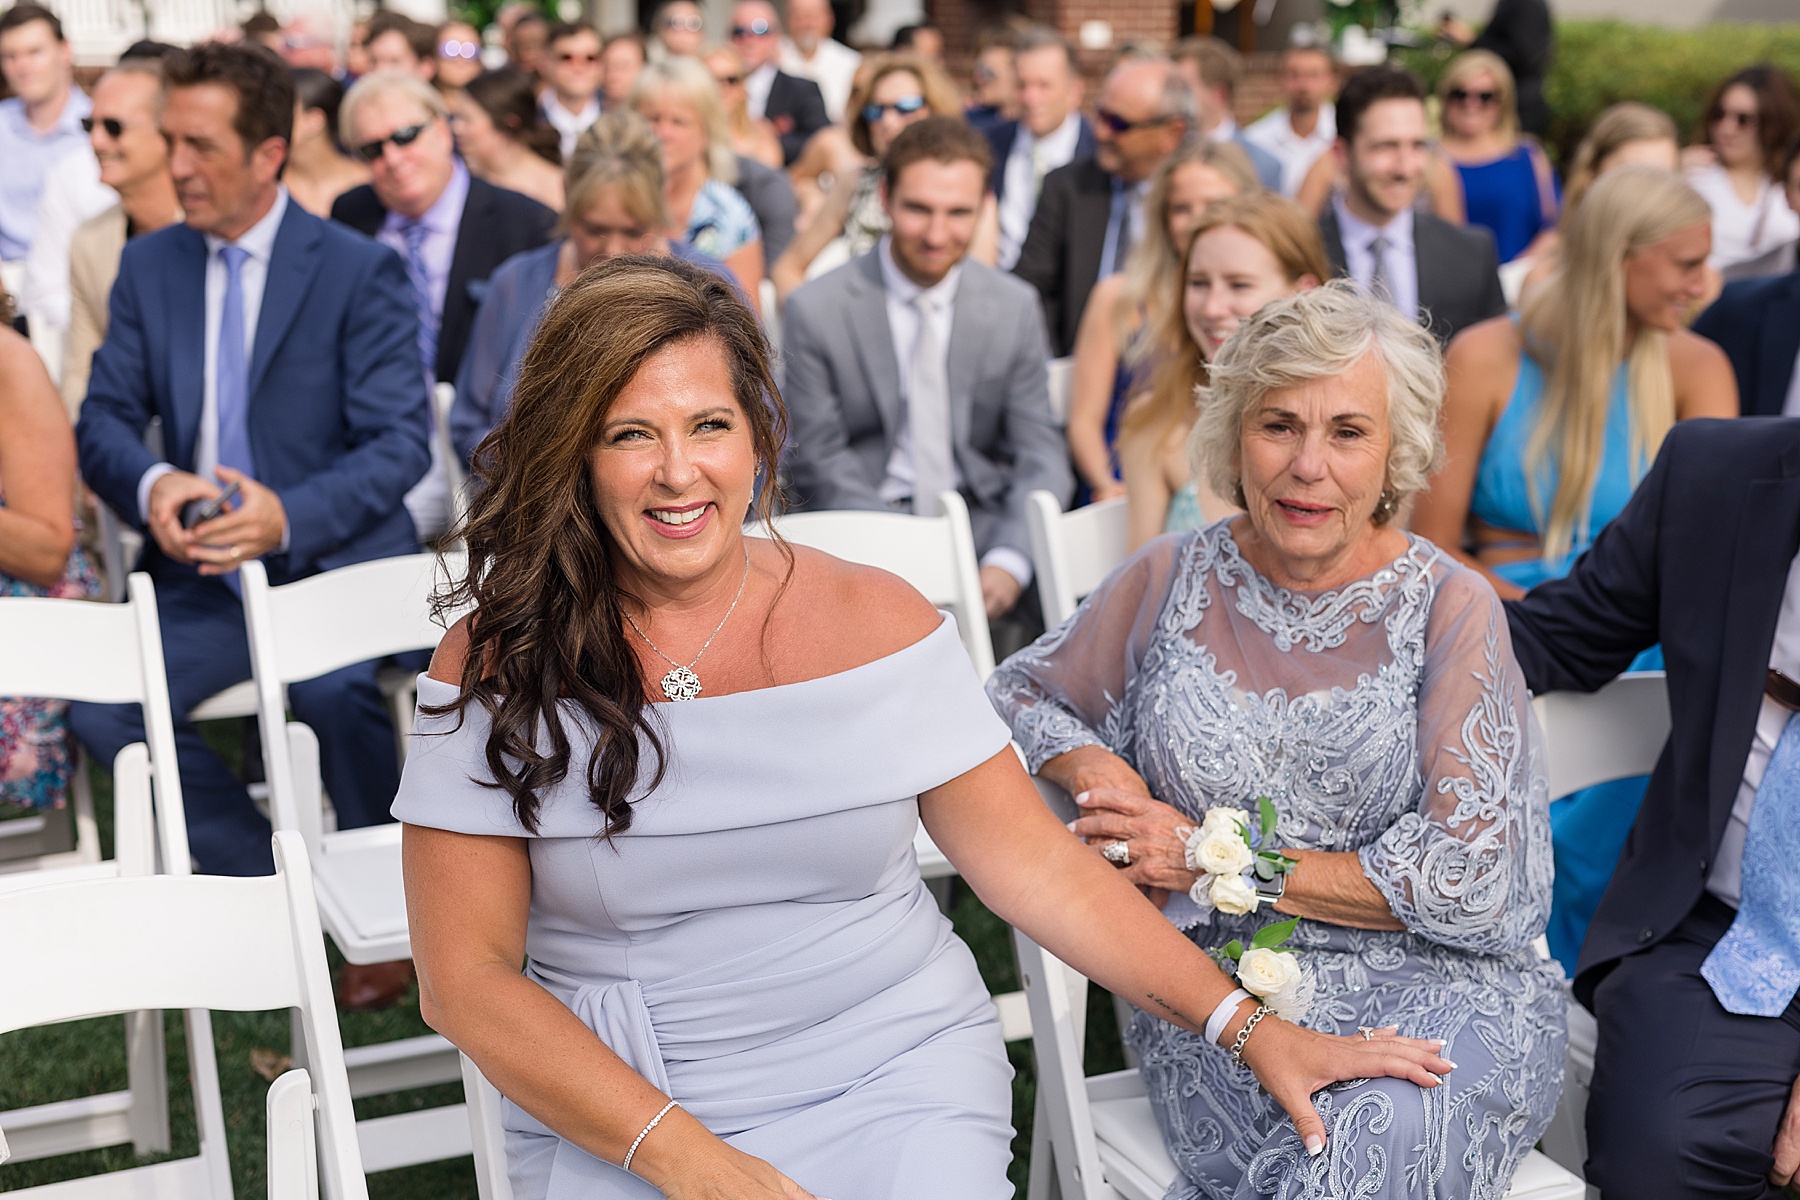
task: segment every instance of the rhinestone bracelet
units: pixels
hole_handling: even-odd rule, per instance
[[[1265,1016],[1271,1015],[1272,1011],[1268,1006],[1259,1004],[1242,1029],[1238,1033],[1230,1050],[1231,1055],[1241,1064],[1246,1065],[1241,1054],[1252,1031]]]
[[[624,1158],[620,1168],[629,1172],[632,1160],[639,1147],[649,1133],[655,1129],[661,1121],[670,1111],[678,1106],[678,1101],[670,1100],[649,1122],[637,1136]]]

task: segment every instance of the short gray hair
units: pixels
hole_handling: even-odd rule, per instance
[[[1200,389],[1198,418],[1187,444],[1194,473],[1220,495],[1243,505],[1241,447],[1243,424],[1268,392],[1341,374],[1371,351],[1377,356],[1385,376],[1391,438],[1383,498],[1375,513],[1376,524],[1386,525],[1410,497],[1422,490],[1444,457],[1438,419],[1446,384],[1441,353],[1433,335],[1389,305],[1340,280],[1264,306],[1224,344],[1210,367],[1210,386]]]
[[[430,84],[411,74],[400,72],[376,72],[361,77],[346,93],[341,103],[339,117],[340,139],[345,146],[353,146],[360,140],[355,133],[355,117],[361,106],[373,96],[391,93],[403,94],[415,100],[428,118],[444,118],[448,116],[448,108],[440,92]]]

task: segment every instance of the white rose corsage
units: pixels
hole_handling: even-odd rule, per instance
[[[1278,816],[1271,800],[1259,796],[1257,819],[1253,827],[1250,813],[1240,808],[1221,806],[1208,809],[1200,828],[1184,828],[1177,831],[1184,841],[1186,866],[1198,876],[1187,894],[1202,911],[1216,910],[1236,916],[1255,912],[1260,903],[1279,897],[1279,882],[1297,863],[1272,847]]]
[[[1297,917],[1264,927],[1254,935],[1248,949],[1236,938],[1214,953],[1223,969],[1235,975],[1238,985],[1268,1007],[1277,1017],[1290,1022],[1301,1021],[1309,1010],[1314,994],[1314,983],[1294,952],[1283,945],[1297,926]]]

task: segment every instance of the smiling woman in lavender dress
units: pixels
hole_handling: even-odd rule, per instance
[[[502,1091],[512,1185],[519,1200],[805,1200],[1002,1200],[1009,1195],[1009,1071],[994,1014],[972,959],[924,890],[911,845],[920,821],[990,908],[1084,973],[1198,1031],[1232,985],[1117,872],[1075,840],[1039,801],[959,646],[953,625],[897,578],[742,532],[760,472],[772,479],[783,423],[760,331],[733,287],[675,259],[617,258],[589,270],[553,302],[524,362],[511,413],[475,456],[481,486],[466,527],[469,570],[451,598],[475,608],[449,632],[421,686],[419,731],[394,811],[404,826],[407,899],[424,1012]],[[1309,1096],[1334,1080],[1393,1074],[1429,1087],[1450,1067],[1427,1041],[1330,1037],[1268,1018],[1244,1041],[1244,1059],[1317,1137]]]
[[[1499,1199],[1552,1115],[1561,1086],[1566,998],[1559,969],[1531,951],[1549,910],[1551,859],[1546,790],[1525,687],[1497,597],[1482,577],[1430,543],[1394,528],[1393,517],[1439,456],[1436,416],[1445,378],[1431,336],[1384,302],[1337,283],[1266,305],[1219,350],[1193,441],[1197,473],[1246,510],[1202,530],[1157,538],[1130,559],[1065,623],[1002,665],[988,687],[1034,769],[1069,789],[1086,810],[1074,831],[1103,847],[1127,843],[1126,877],[1164,897],[1167,919],[1201,946],[1221,947],[1286,917],[1300,918],[1291,943],[1315,994],[1305,1025],[1329,1033],[1395,1026],[1405,1035],[1446,1039],[1445,1057],[1462,1065],[1439,1089],[1390,1078],[1349,1082],[1314,1097],[1331,1135],[1325,1154],[1311,1158],[1285,1107],[1214,1045],[1154,1015],[1138,1013],[1127,1030],[1178,1177],[1169,1200],[1346,1197]],[[1274,802],[1279,845],[1298,862],[1274,908],[1231,917],[1196,905],[1181,832],[1219,805],[1256,811],[1258,797]]]

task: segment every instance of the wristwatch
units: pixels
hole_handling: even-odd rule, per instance
[[[1266,880],[1259,875],[1253,875],[1255,893],[1259,901],[1259,905],[1273,905],[1284,897],[1287,878],[1287,873],[1276,873],[1272,879]]]

